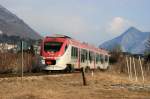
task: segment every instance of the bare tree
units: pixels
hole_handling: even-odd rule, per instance
[[[149,39],[147,41],[145,47],[146,45],[145,54],[144,52],[146,60],[148,62],[150,62],[150,36]]]
[[[150,36],[146,44],[146,49],[150,51]]]
[[[120,44],[116,44],[113,48],[111,52],[110,62],[113,63],[119,62],[118,61],[121,59],[120,56],[121,58],[122,48]]]

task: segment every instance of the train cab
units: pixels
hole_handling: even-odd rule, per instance
[[[59,59],[60,61],[60,57],[61,59],[63,55],[64,57],[64,54],[68,47],[68,41],[67,37],[62,37],[58,36],[60,37],[46,37],[43,41],[41,45],[41,51],[40,53],[41,57],[41,61],[42,65],[45,65],[43,69],[48,70],[54,70],[52,69],[56,70],[60,70],[65,68],[60,68],[63,66],[58,66],[60,62]]]

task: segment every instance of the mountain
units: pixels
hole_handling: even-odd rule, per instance
[[[118,45],[121,46],[122,50],[124,51],[122,52],[128,52],[134,54],[143,54],[145,50],[146,46],[145,48],[145,45],[150,35],[150,32],[142,32],[134,27],[130,27],[129,29],[119,36],[113,39],[103,43],[103,44],[100,45],[101,48],[105,48],[106,49],[111,50]]]
[[[25,39],[32,39],[36,40],[41,38],[41,36],[32,29],[22,20],[12,13],[2,6],[0,4],[0,34],[4,34],[8,36],[18,36]]]

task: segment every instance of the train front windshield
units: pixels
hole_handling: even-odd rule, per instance
[[[63,43],[61,42],[46,42],[44,45],[44,51],[55,52],[59,51]]]

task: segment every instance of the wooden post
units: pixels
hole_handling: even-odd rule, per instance
[[[130,70],[128,61],[128,57],[126,56],[127,69],[128,71],[129,81],[131,79],[130,74]]]
[[[85,74],[85,70],[82,66],[81,70],[83,81],[83,85],[86,86],[87,85],[86,80]]]
[[[134,67],[135,79],[137,82],[137,75],[136,70],[134,57],[133,58],[133,63]]]
[[[142,75],[143,82],[144,84],[144,75],[142,65],[140,55],[139,58],[140,67]]]
[[[29,52],[27,52],[27,66],[30,73],[29,66],[30,68],[29,63]]]
[[[21,63],[21,80],[23,80],[23,70],[24,64],[23,59],[24,61],[23,54],[23,41],[21,41],[21,51],[22,55],[20,56],[22,56]]]
[[[132,62],[131,58],[130,56],[130,75],[132,80],[132,67],[131,60]]]
[[[148,64],[148,72],[149,70],[149,62]]]
[[[150,61],[148,61],[148,68],[149,66],[148,72],[150,69]]]

